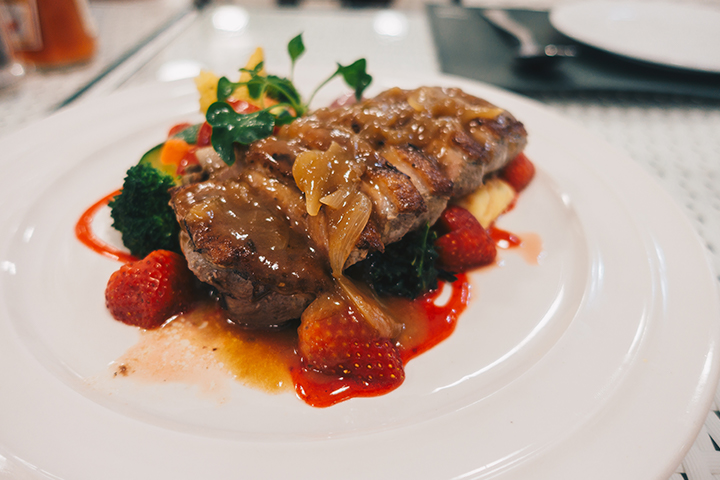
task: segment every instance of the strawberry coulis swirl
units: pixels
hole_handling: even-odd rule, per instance
[[[127,263],[138,260],[137,258],[124,251],[109,244],[98,237],[93,231],[92,224],[97,213],[104,207],[114,198],[120,194],[120,189],[107,195],[95,203],[82,214],[75,227],[75,232],[76,236],[82,243],[95,252],[112,259]]]

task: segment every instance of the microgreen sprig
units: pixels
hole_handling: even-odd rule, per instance
[[[362,98],[363,91],[370,85],[372,78],[366,71],[366,59],[360,59],[345,67],[338,62],[336,71],[327,79],[318,86],[312,94],[308,103],[309,105],[318,91],[337,76],[341,75],[347,84],[355,90],[355,96],[358,101]]]
[[[263,67],[263,61],[251,69],[243,68],[239,71],[249,74],[250,79],[243,82],[233,82],[225,77],[219,79],[217,87],[217,101],[208,107],[206,119],[213,129],[211,140],[213,147],[227,165],[233,165],[235,157],[233,144],[238,143],[246,145],[271,135],[275,127],[287,124],[306,113],[317,92],[334,78],[341,76],[347,85],[354,89],[356,99],[360,100],[365,89],[370,85],[372,78],[366,71],[366,59],[360,59],[345,67],[338,63],[336,71],[315,89],[307,103],[303,102],[302,98],[291,79],[270,75],[265,76],[260,74]],[[262,109],[251,113],[236,113],[227,101],[239,86],[246,86],[250,97],[261,102]],[[296,61],[306,52],[301,33],[289,41],[287,48],[291,61],[291,78],[293,77]],[[272,99],[278,103],[266,107],[263,100],[267,97]]]
[[[305,51],[305,47],[302,38],[302,34],[297,35],[297,36],[290,40],[287,47],[288,53],[291,59],[291,73],[290,78],[292,79],[294,76],[294,70],[295,64],[297,60]]]
[[[228,103],[218,101],[210,105],[205,118],[212,128],[211,142],[213,147],[226,164],[230,165],[234,163],[235,156],[233,144],[237,142],[246,145],[271,135],[275,125],[275,117],[266,109],[244,114],[237,114]]]

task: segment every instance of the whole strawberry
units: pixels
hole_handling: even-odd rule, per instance
[[[470,211],[455,205],[450,205],[442,214],[436,225],[441,235],[435,242],[434,246],[438,254],[437,264],[439,268],[455,273],[459,273],[493,263],[497,252],[495,242]]]
[[[299,338],[299,351],[307,368],[323,373],[335,375],[359,382],[369,387],[382,388],[399,385],[403,382],[405,375],[399,350],[392,340],[380,337],[377,331],[348,306],[335,304],[328,309],[311,307],[303,315],[302,323],[298,330]]]
[[[159,328],[169,318],[181,312],[190,305],[194,295],[194,278],[188,267],[184,256],[165,250],[156,250],[147,255],[144,259],[124,265],[110,276],[105,293],[107,308],[115,319],[124,323],[147,329]]]
[[[530,182],[533,178],[535,174],[535,168],[532,162],[521,152],[500,171],[500,177],[506,181],[518,192],[522,191]]]

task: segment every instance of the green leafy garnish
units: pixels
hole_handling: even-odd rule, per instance
[[[303,115],[306,112],[307,108],[291,80],[284,78],[272,75],[263,76],[259,73],[264,65],[262,61],[253,69],[241,69],[240,71],[250,74],[250,79],[246,82],[233,82],[224,77],[220,78],[218,82],[217,95],[219,101],[226,101],[239,86],[246,86],[250,97],[254,99],[262,99],[266,95],[280,103],[272,107],[276,110],[286,111],[291,108],[295,113],[295,117]]]
[[[347,84],[355,89],[355,96],[358,101],[362,98],[362,94],[366,88],[370,85],[372,78],[366,71],[366,59],[359,59],[350,65],[344,66],[338,63],[338,68],[331,76],[318,86],[311,96],[310,104],[316,93],[326,84],[336,77],[341,75]]]
[[[211,141],[214,148],[226,164],[230,165],[234,163],[235,157],[233,143],[239,143],[245,145],[266,137],[272,134],[276,121],[276,117],[266,109],[246,114],[237,114],[230,105],[224,102],[215,102],[207,109],[206,120],[212,127]]]
[[[439,279],[454,281],[455,279],[452,275],[437,269],[435,265],[438,255],[433,246],[438,233],[427,225],[425,227],[406,234],[400,241],[387,245],[384,252],[374,252],[361,262],[349,268],[347,273],[352,276],[358,277],[366,281],[379,295],[400,296],[413,299],[427,292],[437,288]]]
[[[297,117],[304,115],[308,107],[302,101],[301,96],[293,84],[290,80],[272,75],[265,77],[257,77],[261,82],[264,81],[263,88],[256,97],[251,90],[250,93],[253,98],[261,98],[265,93],[270,97],[280,102],[279,105],[289,107],[295,111]]]
[[[223,102],[229,98],[237,87],[241,86],[242,84],[231,81],[225,77],[221,77],[218,82],[217,89],[217,100]]]
[[[362,94],[372,81],[372,77],[366,71],[366,59],[360,59],[346,67],[338,64],[338,73],[341,74],[347,84],[355,88],[355,96],[358,101],[362,98]]]
[[[234,143],[248,144],[271,135],[274,127],[288,124],[308,111],[310,103],[318,91],[331,80],[339,76],[354,90],[356,98],[360,100],[365,89],[370,85],[372,78],[366,71],[366,59],[361,59],[347,66],[339,64],[335,72],[315,89],[308,102],[303,102],[302,97],[290,79],[271,75],[259,75],[263,67],[262,61],[252,69],[240,69],[240,71],[249,74],[250,79],[244,82],[233,82],[225,77],[219,79],[217,87],[217,101],[210,106],[206,114],[206,120],[213,128],[211,139],[213,147],[228,165],[234,164]],[[227,102],[235,90],[241,86],[247,87],[250,98],[263,100],[266,96],[279,102],[255,112],[242,114],[237,114]],[[289,41],[287,49],[291,60],[291,78],[293,74],[296,60],[305,52],[301,33]]]
[[[297,59],[304,53],[305,49],[304,44],[302,38],[302,34],[297,35],[297,36],[290,40],[287,47],[288,53],[291,59],[291,78],[293,78],[295,64]]]

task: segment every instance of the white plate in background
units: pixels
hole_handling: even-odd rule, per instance
[[[720,9],[719,5],[656,1],[621,1],[592,0],[575,3],[560,4],[550,10],[550,21],[558,31],[579,42],[622,56],[655,64],[702,72],[720,73]]]
[[[452,337],[408,364],[405,384],[386,396],[351,400],[326,409],[311,408],[291,394],[273,396],[232,383],[222,402],[202,394],[191,384],[145,385],[102,379],[108,364],[137,341],[137,330],[112,320],[104,308],[103,287],[117,264],[86,249],[74,238],[73,225],[88,206],[121,184],[123,173],[177,121],[197,120],[197,97],[191,81],[148,86],[77,105],[1,140],[0,177],[0,356],[0,455],[29,477],[71,480],[282,478],[362,478],[645,479],[667,478],[681,461],[703,423],[717,382],[720,305],[715,282],[697,235],[670,198],[629,157],[531,101],[483,84],[446,76],[391,79],[377,74],[373,91],[395,85],[439,84],[460,87],[508,109],[526,124],[531,138],[527,154],[538,165],[538,176],[499,226],[517,233],[532,232],[542,237],[544,253],[538,266],[509,251],[502,253],[502,265],[472,276],[473,298]],[[327,102],[339,92],[331,87],[324,95]]]

